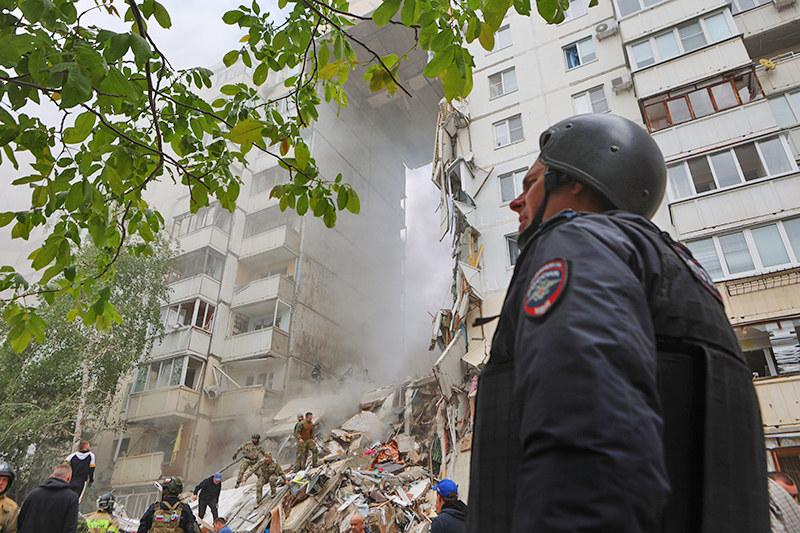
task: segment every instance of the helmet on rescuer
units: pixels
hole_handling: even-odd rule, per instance
[[[0,491],[0,496],[6,493],[11,487],[15,478],[15,474],[13,469],[10,464],[4,461],[0,461],[0,477],[4,477],[8,478],[8,482],[5,489],[2,491]]]
[[[586,185],[599,194],[615,208],[651,218],[659,207],[666,189],[666,169],[662,153],[654,140],[642,127],[625,118],[609,114],[582,114],[562,121],[545,130],[540,137],[540,154],[538,159],[548,167],[566,175],[559,180],[556,173],[550,173],[550,185],[546,174],[545,181],[545,191],[550,191],[569,181],[576,181]]]
[[[183,484],[181,479],[177,477],[166,478],[162,484],[162,497],[175,496],[177,497],[183,490]]]
[[[110,513],[114,510],[115,496],[111,493],[106,493],[98,498],[97,504],[98,508],[106,511]]]
[[[252,435],[251,439],[260,440],[261,437],[259,433],[258,435],[257,433]]]

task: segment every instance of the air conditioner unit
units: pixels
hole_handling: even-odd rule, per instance
[[[211,399],[215,399],[219,397],[220,393],[219,387],[215,386],[207,386],[203,388],[203,391],[207,398]]]
[[[608,37],[610,37],[616,34],[618,30],[617,26],[613,21],[606,23],[606,22],[598,24],[595,29],[596,35],[598,40],[602,40]]]
[[[633,84],[631,78],[629,74],[625,74],[619,77],[611,79],[612,90],[618,95],[621,91],[625,91],[630,90]]]
[[[779,11],[790,7],[795,4],[795,0],[772,0],[772,3],[775,8]]]

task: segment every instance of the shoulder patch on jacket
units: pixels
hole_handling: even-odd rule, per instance
[[[523,305],[527,314],[535,318],[540,318],[545,316],[551,308],[555,305],[565,289],[568,277],[568,270],[567,261],[559,258],[548,261],[536,271],[529,285]]]

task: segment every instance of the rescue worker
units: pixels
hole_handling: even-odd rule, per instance
[[[232,459],[236,460],[237,456],[240,452],[244,452],[244,457],[242,460],[236,483],[234,488],[239,488],[244,474],[247,470],[253,466],[262,458],[267,454],[260,442],[260,434],[253,434],[250,442],[243,443],[234,453]]]
[[[150,505],[140,520],[140,524],[137,533],[202,533],[189,505],[182,502],[179,496],[183,489],[183,484],[180,478],[176,477],[166,478],[161,484],[162,488],[162,495],[161,500]]]
[[[321,369],[321,365],[316,363],[312,370],[311,375],[311,380],[315,385],[319,386],[323,379]]]
[[[271,453],[268,452],[265,457],[247,471],[243,479],[245,482],[254,472],[257,477],[256,489],[257,499],[257,503],[260,504],[263,498],[262,493],[263,484],[268,483],[270,487],[272,496],[276,495],[277,487],[277,482],[280,480],[284,485],[289,483],[280,465],[272,459]]]
[[[0,461],[0,533],[17,533],[18,528],[17,523],[19,508],[16,502],[7,495],[15,479],[15,474],[11,465],[4,461]]]
[[[195,488],[193,492],[195,501],[199,499],[198,506],[198,517],[202,520],[205,514],[206,508],[210,508],[212,516],[215,520],[218,516],[218,503],[221,490],[221,484],[222,474],[218,472],[200,482]]]
[[[468,531],[588,531],[696,533],[735,531],[758,533],[770,531],[762,425],[750,371],[740,351],[714,283],[689,252],[648,221],[661,204],[666,185],[665,165],[658,146],[641,127],[626,119],[608,114],[585,114],[559,122],[541,134],[539,158],[524,177],[522,194],[509,205],[520,216],[519,256],[478,390],[468,512]]]
[[[314,435],[317,430],[317,425],[312,422],[313,416],[312,412],[307,412],[304,420],[296,425],[294,436],[298,439],[295,467],[295,471],[299,471],[304,468],[307,459],[308,451],[312,452],[313,467],[318,467],[318,452],[313,439]]]
[[[94,475],[96,459],[94,453],[90,451],[90,443],[86,440],[81,440],[78,445],[78,450],[68,456],[64,461],[72,466],[72,476],[69,489],[74,492],[82,499],[85,490],[91,488],[94,480]]]
[[[98,498],[97,503],[97,511],[86,516],[87,525],[89,529],[90,533],[115,533],[119,531],[119,525],[118,520],[114,515],[115,496],[111,493],[106,493]]]
[[[300,427],[304,424],[304,415],[302,412],[298,412],[297,415],[297,422],[294,428],[293,433],[296,433]]]

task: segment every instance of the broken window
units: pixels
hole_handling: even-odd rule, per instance
[[[169,332],[171,330],[193,325],[210,333],[212,325],[216,307],[200,299],[196,299],[191,301],[180,303],[161,310],[162,321],[165,331]]]
[[[288,332],[289,323],[291,308],[288,304],[276,299],[272,299],[265,302],[247,307],[233,313],[233,320],[231,332],[231,336],[257,331],[274,327]]]
[[[199,379],[204,363],[203,361],[189,356],[180,356],[159,361],[155,361],[139,367],[133,393],[137,393],[182,385],[195,389],[199,386]]]

